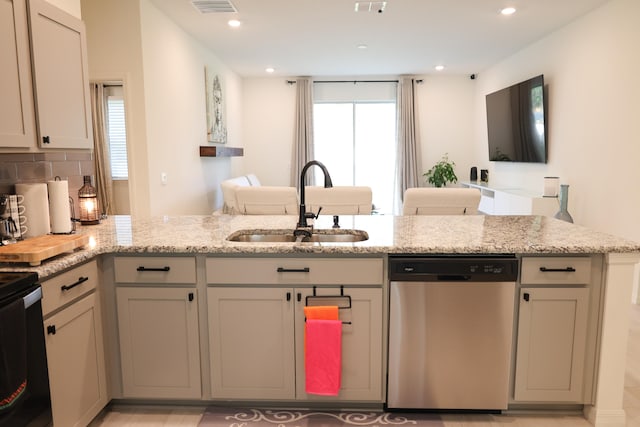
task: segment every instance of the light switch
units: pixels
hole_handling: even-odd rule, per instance
[[[162,185],[166,185],[168,180],[168,177],[166,172],[162,172],[161,175],[161,181]]]

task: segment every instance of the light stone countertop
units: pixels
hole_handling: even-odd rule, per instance
[[[429,254],[493,254],[504,253],[527,254],[564,254],[640,252],[640,243],[624,239],[544,216],[390,216],[386,215],[340,216],[340,228],[365,230],[369,236],[369,240],[353,243],[244,243],[227,241],[226,237],[237,230],[294,229],[298,216],[249,216],[212,215],[208,216],[169,216],[146,219],[135,219],[129,216],[111,216],[95,226],[78,226],[77,232],[90,235],[90,243],[84,248],[52,258],[33,268],[23,263],[0,263],[0,271],[36,271],[42,279],[104,253],[153,254],[279,254],[294,255],[319,253],[326,254]],[[322,216],[315,224],[316,229],[331,229],[332,216]]]

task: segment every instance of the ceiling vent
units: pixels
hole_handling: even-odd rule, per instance
[[[355,12],[375,12],[380,13],[384,12],[386,7],[387,1],[355,1]]]
[[[204,14],[205,13],[228,13],[237,12],[235,6],[228,0],[191,0],[192,5],[199,11]]]

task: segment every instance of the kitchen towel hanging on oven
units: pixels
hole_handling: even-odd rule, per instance
[[[338,318],[338,307],[324,306],[318,306],[312,307],[308,306],[304,308],[306,321],[305,326],[305,393],[332,396],[338,395],[341,383],[341,357],[342,323]]]
[[[26,324],[26,317],[23,299],[18,299],[0,309],[0,414],[11,409],[20,399],[24,395],[27,385],[27,361]]]

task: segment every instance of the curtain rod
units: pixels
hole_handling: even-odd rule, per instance
[[[327,81],[319,80],[315,81],[314,79],[313,83],[354,83],[352,84],[361,83],[398,83],[398,80],[355,80]]]
[[[361,83],[398,83],[400,80],[336,80],[332,81],[314,80],[313,83],[354,83],[352,84]],[[286,84],[292,85],[297,82],[294,80],[286,80]],[[423,79],[416,79],[416,83],[422,83]]]

